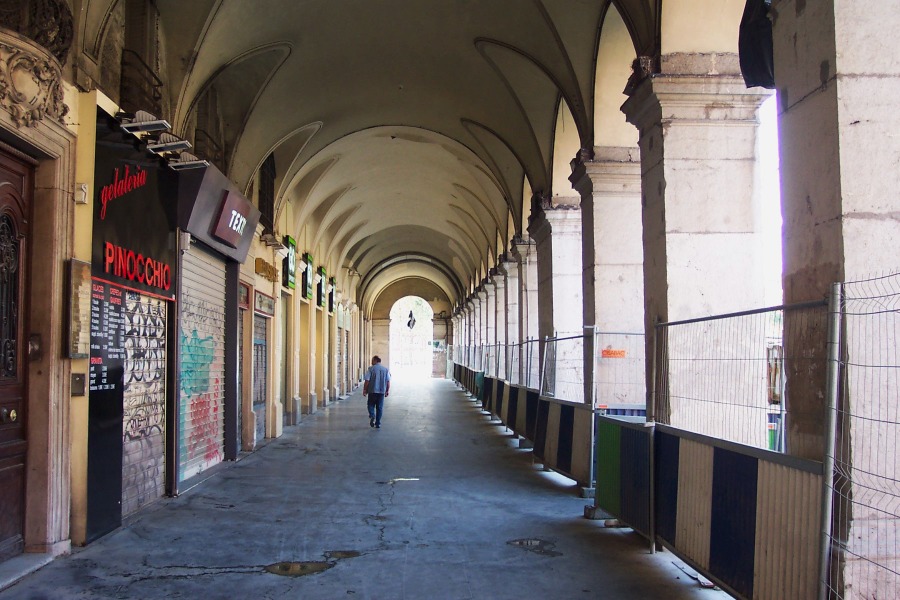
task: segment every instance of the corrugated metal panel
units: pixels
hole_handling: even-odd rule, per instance
[[[584,487],[593,487],[592,472],[594,447],[593,442],[594,415],[590,407],[572,407],[574,412],[574,420],[571,437],[571,446],[570,450],[571,458],[570,474]]]
[[[610,422],[600,421],[597,426],[596,452],[597,458],[596,487],[596,503],[600,508],[616,517],[621,516],[621,428]]]
[[[740,597],[753,598],[755,547],[755,535],[757,504],[758,458],[733,450],[716,447],[714,451],[709,557],[708,567],[711,573]]]
[[[560,405],[553,402],[547,402],[549,409],[547,415],[544,449],[543,462],[546,467],[557,467],[558,449],[560,422]]]
[[[681,438],[656,429],[655,433],[656,439],[654,447],[655,471],[653,475],[655,479],[655,495],[654,504],[656,534],[671,545],[675,545],[678,518],[677,511],[678,505],[680,450]]]
[[[679,450],[679,472],[677,502],[676,548],[701,568],[708,568],[711,519],[711,505],[713,466],[713,448],[687,439],[681,439]]]
[[[536,401],[536,412],[534,429],[533,454],[537,459],[543,461],[548,452],[547,441],[550,437],[549,424],[551,405],[548,401],[543,400],[538,397]]]
[[[128,291],[125,295],[125,332],[123,457],[122,516],[128,515],[164,494],[166,367],[166,301]]]
[[[191,247],[182,259],[182,277],[180,337],[180,391],[179,414],[180,431],[179,450],[179,482],[189,478],[222,461],[224,454],[224,382],[225,308],[225,263],[196,247]]]
[[[819,475],[760,460],[757,492],[756,537],[754,585],[754,598],[778,600],[785,598],[813,598],[817,595],[819,572],[818,556],[820,547],[821,526],[820,522],[822,479]]]
[[[650,537],[650,453],[652,429],[647,428],[640,430],[624,427],[621,430],[621,443],[620,447],[622,471],[621,495],[622,517],[632,528],[646,536]]]
[[[257,443],[262,441],[265,437],[266,411],[268,392],[268,372],[267,368],[268,362],[268,319],[260,315],[254,315],[253,320],[253,409],[256,421],[255,426]]]
[[[517,428],[518,406],[518,389],[509,385],[504,385],[505,398],[504,403],[507,408],[507,419],[505,422],[510,429],[519,434],[521,430]]]

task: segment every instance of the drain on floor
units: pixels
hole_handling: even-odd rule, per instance
[[[545,556],[561,556],[562,554],[553,550],[555,543],[546,540],[536,539],[518,539],[506,542],[510,545],[522,548],[528,551]]]
[[[265,570],[270,573],[283,576],[298,577],[319,573],[334,567],[335,563],[320,561],[311,561],[297,562],[285,561],[266,566]]]

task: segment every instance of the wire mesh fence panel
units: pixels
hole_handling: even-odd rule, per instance
[[[512,385],[517,386],[521,384],[519,371],[520,359],[520,344],[511,344],[506,347],[506,360],[505,364],[506,370],[506,380]]]
[[[827,590],[832,598],[900,598],[900,451],[900,403],[897,398],[900,385],[900,274],[870,280],[843,284],[843,342],[840,361],[841,377],[836,412],[836,435],[834,451],[833,509],[830,566],[827,577]]]
[[[494,378],[497,376],[496,369],[496,345],[488,345],[484,347],[484,367],[483,369],[487,377]]]
[[[645,334],[641,333],[618,333],[595,331],[594,336],[594,399],[595,407],[618,405],[633,405],[646,406]]]
[[[541,379],[541,394],[547,396],[574,402],[584,402],[584,339],[582,335],[562,338],[548,338],[545,345],[544,354],[543,375]]]
[[[787,394],[790,372],[818,381],[819,390],[824,390],[826,360],[823,352],[807,352],[799,341],[807,339],[809,330],[827,330],[827,310],[824,303],[783,307],[658,325],[657,332],[655,420],[678,428],[758,448],[785,452],[785,415],[791,405]],[[791,316],[785,328],[785,311],[789,311]]]
[[[521,361],[523,361],[522,370],[525,387],[529,389],[538,390],[540,386],[540,366],[539,340],[529,340],[523,344]]]

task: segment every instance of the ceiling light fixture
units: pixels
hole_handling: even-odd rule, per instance
[[[128,113],[120,113],[117,115],[122,121],[120,125],[126,131],[131,133],[161,131],[170,130],[171,126],[165,119],[160,119],[146,111],[138,110],[132,115]]]
[[[196,156],[187,152],[181,152],[177,160],[168,160],[168,166],[175,170],[183,170],[197,168],[208,167],[210,162],[200,159]]]
[[[155,140],[149,140],[147,148],[150,152],[157,154],[162,154],[168,152],[178,152],[186,150],[192,147],[191,143],[168,132],[164,132]]]

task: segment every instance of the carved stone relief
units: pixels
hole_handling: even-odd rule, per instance
[[[35,127],[45,116],[62,122],[68,111],[63,99],[61,68],[57,60],[42,48],[13,33],[0,30],[0,106],[10,114],[17,127]]]

